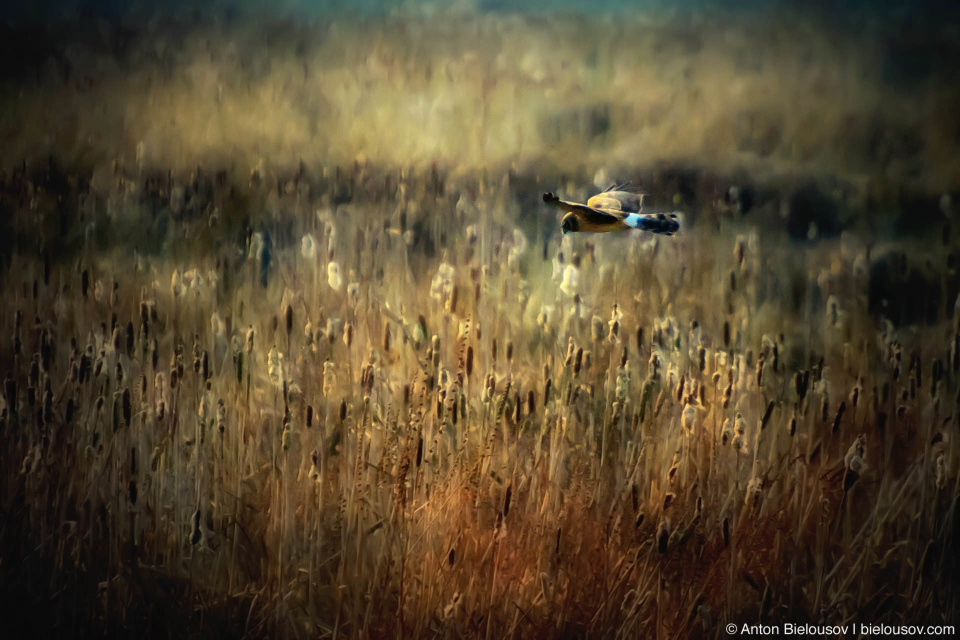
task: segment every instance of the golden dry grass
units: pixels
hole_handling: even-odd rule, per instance
[[[759,151],[738,149],[725,123],[750,104],[777,114],[779,138],[763,161],[769,171],[859,172],[839,164],[844,114],[870,108],[879,96],[860,89],[831,108],[785,78],[837,88],[859,72],[855,56],[838,65],[789,67],[797,52],[785,45],[755,71],[744,70],[729,48],[740,32],[647,23],[640,38],[625,24],[587,24],[588,37],[569,38],[572,23],[500,17],[451,18],[435,23],[326,24],[324,38],[298,58],[286,42],[248,52],[242,34],[192,31],[155,62],[132,62],[156,76],[107,70],[90,91],[25,89],[3,114],[34,111],[47,119],[5,139],[36,142],[66,161],[97,157],[89,188],[74,174],[62,185],[45,163],[5,177],[3,201],[15,250],[4,260],[0,360],[4,384],[0,441],[0,582],[8,615],[45,636],[129,635],[196,637],[718,637],[727,622],[955,624],[960,316],[949,242],[890,240],[862,221],[841,237],[808,244],[789,242],[769,202],[758,219],[733,216],[719,191],[699,194],[680,235],[655,240],[637,235],[559,238],[553,214],[527,205],[544,189],[583,195],[586,170],[691,158],[711,150],[748,169]],[[870,267],[892,249],[911,252],[903,273],[923,273],[939,290],[933,324],[898,327],[870,313]],[[582,121],[556,110],[599,102],[610,105],[611,130],[587,145]],[[814,59],[834,60],[844,45],[788,24],[779,28],[809,41]],[[651,63],[669,47],[688,47],[689,70]],[[919,182],[949,187],[957,168],[949,163]],[[656,200],[670,201],[672,183],[653,180]],[[795,158],[792,139],[821,140]],[[547,156],[554,165],[540,173],[526,165]],[[906,100],[905,106],[939,100],[935,92]],[[490,45],[474,52],[464,31]]]

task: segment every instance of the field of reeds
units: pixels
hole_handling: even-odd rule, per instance
[[[404,17],[366,24],[327,23],[319,45],[270,27],[153,25],[131,39],[101,23],[35,68],[4,76],[0,278],[0,599],[5,622],[30,637],[365,638],[726,637],[726,623],[957,624],[960,482],[960,254],[951,228],[958,177],[952,91],[934,83],[909,97],[860,69],[855,47],[801,25],[778,27],[810,44],[787,92],[781,59],[753,68],[736,34],[693,23],[649,22],[650,41],[601,38],[607,23],[586,24],[587,37],[572,38],[570,23],[454,15],[439,23]],[[582,199],[612,181],[631,180],[648,190],[651,210],[683,210],[684,226],[676,237],[607,234],[562,237],[542,191]],[[621,66],[612,46],[671,48],[674,67],[655,77],[633,55]],[[468,32],[520,48],[513,29],[527,36],[524,55],[473,53],[460,36]],[[735,96],[696,121],[693,101],[727,94]],[[824,95],[853,79],[861,90],[827,106]],[[647,86],[638,99],[599,81]],[[871,107],[878,95],[903,97],[898,107]],[[849,130],[862,111],[877,130]],[[598,94],[622,101],[596,107]]]

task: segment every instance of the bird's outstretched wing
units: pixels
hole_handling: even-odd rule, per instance
[[[602,192],[590,198],[587,202],[587,206],[610,211],[618,211],[626,213],[637,213],[641,211],[645,194],[629,183],[623,183],[612,185]]]
[[[562,200],[553,193],[543,193],[543,201],[563,210],[569,213],[575,213],[579,215],[586,221],[591,224],[600,225],[607,225],[618,224],[623,217],[616,215],[616,210],[612,211],[604,211],[593,206],[570,202]]]

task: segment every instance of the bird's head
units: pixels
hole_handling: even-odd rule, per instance
[[[568,233],[577,232],[580,228],[580,222],[576,215],[572,212],[566,214],[562,219],[560,224],[562,232],[565,236]]]

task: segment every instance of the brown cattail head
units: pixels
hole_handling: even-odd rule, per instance
[[[670,524],[669,519],[663,517],[658,526],[656,535],[658,552],[661,554],[667,553],[670,536]]]
[[[451,290],[449,298],[446,304],[446,310],[451,314],[456,314],[459,294],[459,286],[454,285]]]
[[[766,428],[772,415],[773,410],[775,405],[775,403],[772,399],[768,404],[762,418],[761,423],[761,431]]]
[[[130,427],[132,416],[132,408],[131,395],[129,389],[125,388],[122,395],[122,411],[123,421],[126,427]]]
[[[465,371],[468,378],[472,376],[473,371],[474,367],[474,350],[472,345],[468,345],[466,350],[465,363]]]
[[[199,543],[202,537],[201,527],[200,529],[201,512],[198,508],[193,515],[192,521],[193,527],[190,541],[192,546]]]
[[[838,407],[836,415],[833,423],[832,432],[835,433],[839,430],[846,406],[846,401],[841,401]]]
[[[284,310],[285,326],[286,332],[289,337],[292,333],[293,325],[293,311],[292,307],[289,303]]]
[[[578,347],[574,359],[574,365],[573,370],[574,372],[574,376],[578,376],[580,372],[583,362],[583,358],[584,352],[582,347]]]

